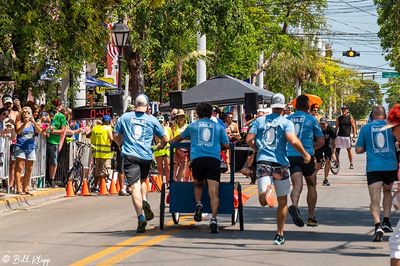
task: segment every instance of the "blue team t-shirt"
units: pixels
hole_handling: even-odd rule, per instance
[[[296,135],[300,140],[305,150],[312,156],[314,155],[314,138],[324,137],[320,125],[315,117],[305,112],[301,111],[297,111],[287,118],[292,121],[294,125]],[[288,148],[288,156],[303,156],[297,151],[289,143]]]
[[[142,112],[127,112],[121,116],[118,120],[114,129],[116,133],[123,136],[122,143],[122,150],[121,152],[122,156],[134,156],[140,159],[147,160],[152,160],[152,151],[151,147],[153,136],[163,137],[165,134],[163,129],[161,125],[155,117]]]
[[[265,116],[260,117],[255,120],[252,125],[250,129],[249,133],[256,135],[255,140],[256,145],[258,149],[257,157],[257,161],[263,161],[274,162],[286,167],[289,163],[287,156],[287,140],[285,135],[286,133],[295,132],[293,123],[286,118],[275,113],[272,114]]]
[[[397,170],[398,166],[395,149],[395,144],[396,140],[392,134],[392,130],[388,129],[383,131],[380,130],[387,123],[383,120],[376,120],[367,124],[361,128],[358,139],[356,143],[356,147],[364,148],[366,152],[367,156],[367,161],[366,166],[367,172],[378,171],[392,171]]]
[[[188,127],[181,133],[181,137],[186,139],[187,138],[191,139],[190,154],[190,159],[193,160],[197,158],[206,157],[212,157],[220,160],[221,144],[228,144],[229,140],[224,128],[219,124],[208,118],[203,118],[188,125]]]

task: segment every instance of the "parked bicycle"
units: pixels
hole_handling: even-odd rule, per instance
[[[67,180],[64,180],[64,185],[66,185],[68,181],[72,181],[72,186],[75,194],[80,190],[83,182],[83,178],[85,178],[85,174],[84,167],[82,163],[84,147],[92,148],[94,147],[90,143],[86,143],[74,140],[73,138],[69,138],[65,140],[69,143],[74,142],[77,147],[77,151],[76,155],[74,159],[73,165],[69,171],[68,174]],[[88,184],[90,183],[89,179],[90,175],[90,169],[89,167]]]

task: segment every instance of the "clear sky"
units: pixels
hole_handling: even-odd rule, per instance
[[[380,46],[380,41],[378,36],[379,26],[377,23],[377,16],[376,9],[372,0],[328,0],[328,8],[326,12],[327,22],[327,35],[323,37],[325,42],[332,44],[333,50],[333,58],[342,60],[346,64],[364,66],[366,67],[350,66],[342,65],[354,69],[360,72],[370,72],[377,71],[375,80],[381,84],[387,82],[387,79],[381,79],[381,71],[389,72],[394,71],[382,54],[382,49]],[[360,57],[355,57],[351,58],[342,56],[342,52],[351,48],[361,53]],[[348,34],[356,34],[354,35],[346,35]],[[368,78],[372,78],[370,74]]]

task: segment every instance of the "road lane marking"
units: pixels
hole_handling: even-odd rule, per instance
[[[130,245],[143,239],[149,237],[149,235],[143,236],[145,235],[141,236],[137,236],[133,237],[114,245],[111,247],[102,250],[89,256],[74,263],[69,266],[81,266],[86,265],[98,259],[108,255],[126,246]]]
[[[155,236],[153,235],[157,232],[150,232],[149,234],[145,235],[140,235],[132,237],[119,243],[115,244],[111,247],[109,247],[93,254],[70,265],[71,266],[81,266],[86,265],[106,256],[112,253],[130,245],[136,242],[138,242],[148,237]],[[191,216],[185,216],[180,218],[181,220],[185,220],[189,218]],[[171,222],[167,223],[166,226],[170,226],[174,224],[172,220]],[[156,228],[155,227],[155,226],[151,228],[152,229]]]
[[[148,246],[151,246],[166,239],[171,236],[174,232],[180,229],[173,229],[171,234],[164,234],[157,236],[154,239],[155,234],[160,231],[150,233],[146,235],[136,236],[123,241],[112,246],[95,253],[70,265],[73,266],[81,266],[86,265],[102,258],[123,248],[125,248],[132,244],[140,241],[146,239],[144,238],[153,237],[142,244],[134,248],[130,249],[130,252],[134,252],[133,254],[128,256],[128,257],[139,252],[144,249]],[[257,186],[250,186],[242,189],[242,193],[249,193],[249,198],[257,194],[256,190]],[[181,216],[180,221],[183,221],[190,218],[192,216]],[[116,257],[121,254],[129,254],[129,250],[118,254],[113,257],[108,260],[110,260],[115,257]],[[167,222],[166,226],[174,225],[172,221],[168,223]],[[159,241],[152,244],[155,239]],[[103,262],[98,265],[106,265]],[[140,248],[140,250],[136,251],[135,248]],[[186,223],[182,224],[186,226]],[[120,261],[124,259],[118,260]]]
[[[157,236],[154,237],[142,243],[141,243],[134,247],[117,254],[110,258],[104,261],[97,264],[95,265],[102,266],[109,265],[113,265],[118,263],[140,252],[145,249],[153,246],[169,238],[182,229],[183,228],[181,228],[172,230],[167,234],[164,234]],[[192,225],[196,222],[192,221],[188,221],[188,222],[181,224],[185,226],[188,225]]]

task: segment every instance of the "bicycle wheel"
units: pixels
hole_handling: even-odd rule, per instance
[[[81,187],[83,178],[84,176],[84,172],[83,165],[80,163],[74,163],[76,164],[72,167],[68,176],[69,176],[68,180],[72,182],[72,186],[75,194],[77,194]]]
[[[332,173],[332,174],[337,175],[339,173],[340,169],[340,163],[338,158],[338,154],[336,154],[336,158],[335,160],[331,160],[331,165],[330,169]]]

